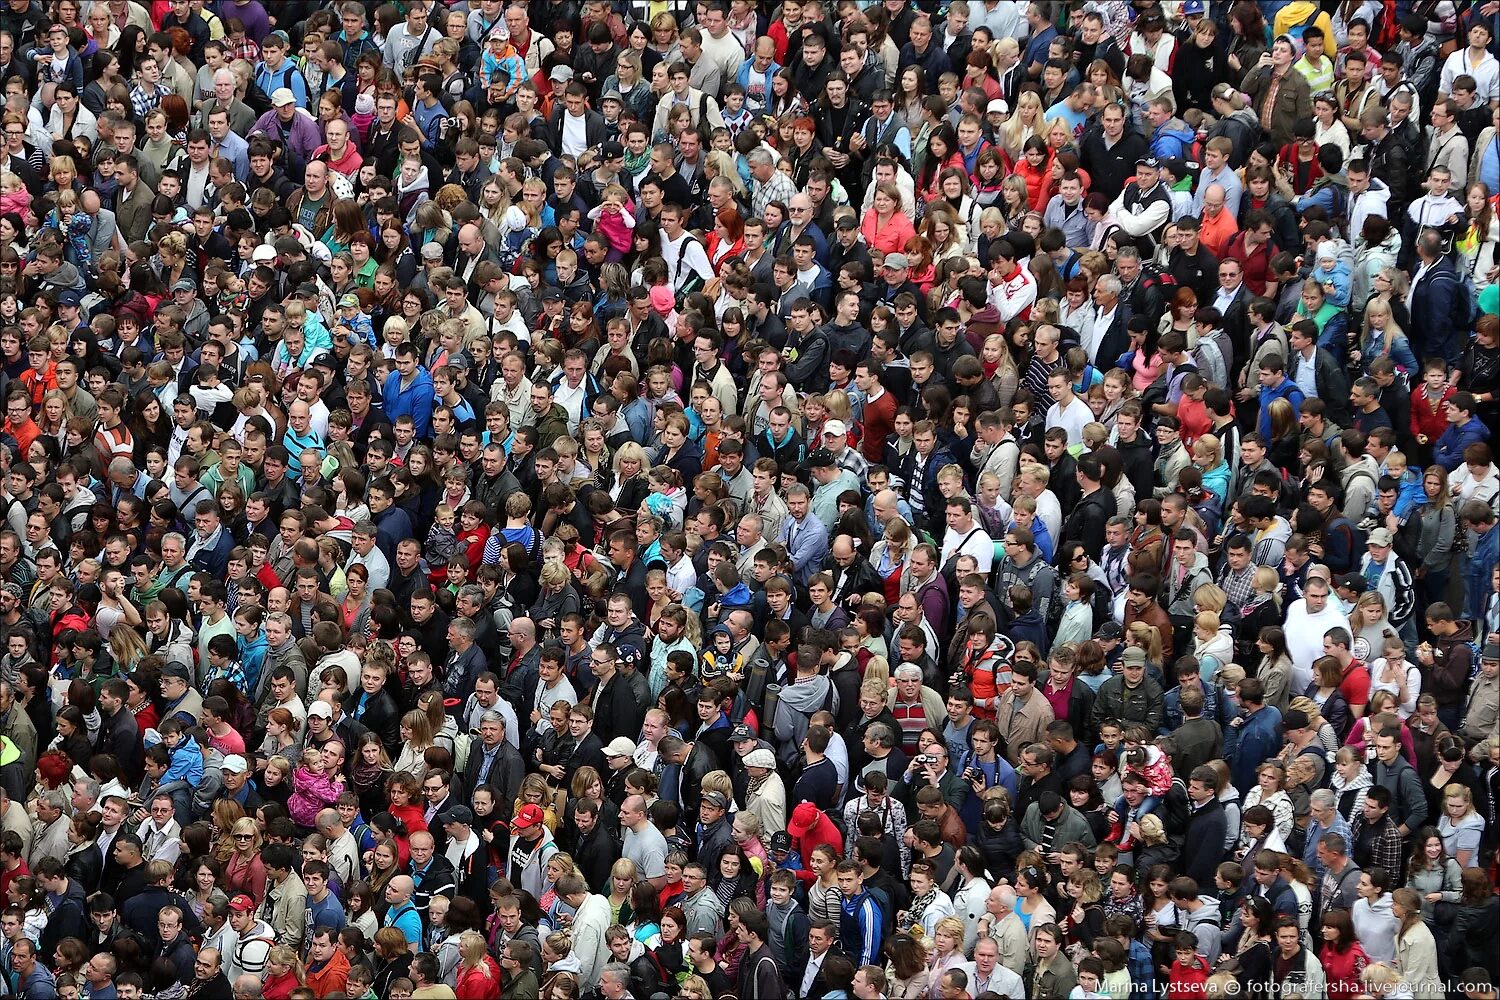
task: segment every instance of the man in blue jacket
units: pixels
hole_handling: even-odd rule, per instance
[[[1440,436],[1434,446],[1434,461],[1452,473],[1464,463],[1464,452],[1470,445],[1487,440],[1490,436],[1490,429],[1475,415],[1476,401],[1472,393],[1462,390],[1450,397],[1444,407],[1449,425]]]
[[[1483,621],[1485,608],[1491,592],[1490,577],[1494,567],[1500,562],[1500,530],[1496,530],[1496,514],[1485,502],[1471,499],[1465,504],[1460,513],[1470,530],[1476,533],[1464,570],[1467,611],[1468,616],[1475,621]]]
[[[1294,417],[1300,417],[1300,411],[1305,395],[1295,382],[1285,376],[1285,359],[1275,355],[1269,355],[1260,362],[1258,375],[1259,385],[1259,413],[1258,430],[1262,438],[1269,442],[1272,438],[1269,406],[1275,399],[1284,398],[1292,405]]]
[[[1277,755],[1284,744],[1281,734],[1281,715],[1278,709],[1264,704],[1264,688],[1259,678],[1248,678],[1240,683],[1239,696],[1246,713],[1244,721],[1240,727],[1239,742],[1229,762],[1233,782],[1243,796],[1256,784],[1258,767],[1266,760]]]
[[[1411,328],[1407,331],[1417,353],[1425,357],[1442,356],[1451,363],[1457,361],[1463,341],[1456,334],[1453,319],[1454,298],[1463,294],[1453,264],[1444,251],[1442,235],[1435,230],[1421,233],[1417,241],[1418,266],[1413,277],[1410,301]]]
[[[430,423],[435,392],[430,376],[420,365],[416,348],[408,343],[397,347],[394,358],[396,370],[387,377],[382,389],[382,406],[388,419],[393,423],[401,416],[406,415],[412,418],[417,439],[430,438]]]

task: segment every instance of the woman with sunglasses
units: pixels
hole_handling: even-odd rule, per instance
[[[233,847],[232,853],[224,866],[224,890],[231,898],[237,893],[245,893],[251,896],[259,907],[265,893],[267,880],[264,866],[260,858],[261,834],[255,819],[244,817],[235,822],[229,834]]]

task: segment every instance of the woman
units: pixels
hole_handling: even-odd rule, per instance
[[[67,839],[70,846],[64,861],[64,872],[70,881],[80,886],[86,895],[98,890],[103,873],[104,861],[103,854],[97,842],[101,826],[99,814],[94,811],[86,814],[74,816],[68,828]]]
[[[1412,839],[1413,849],[1408,865],[1407,889],[1417,894],[1422,919],[1431,927],[1443,929],[1451,926],[1453,914],[1462,892],[1462,868],[1446,851],[1442,836],[1434,826],[1427,826],[1417,831]]]
[[[239,893],[246,893],[260,905],[266,890],[266,872],[260,857],[261,837],[259,828],[254,818],[244,817],[235,822],[229,832],[233,850],[225,864],[224,877],[224,891],[232,897]]]
[[[1021,157],[1025,143],[1031,138],[1040,135],[1044,124],[1044,113],[1041,98],[1035,91],[1029,89],[1019,94],[1012,115],[996,137],[996,144],[1004,155],[1007,163],[1016,163]]]
[[[1445,995],[1441,980],[1436,939],[1423,917],[1423,907],[1419,893],[1410,887],[1396,889],[1392,894],[1392,911],[1399,923],[1395,941],[1395,961],[1407,983],[1411,985],[1413,1000],[1442,1000]]]
[[[367,731],[358,738],[354,752],[355,756],[352,772],[351,790],[359,797],[361,816],[372,817],[385,811],[389,803],[389,798],[386,792],[386,783],[394,770],[378,734]]]
[[[1478,849],[1486,824],[1482,815],[1475,809],[1472,790],[1465,784],[1454,782],[1447,785],[1444,790],[1444,811],[1438,823],[1438,831],[1442,838],[1445,850],[1463,869],[1477,863]]]
[[[927,949],[922,940],[910,934],[902,933],[891,938],[885,949],[890,959],[886,971],[891,980],[887,996],[892,1000],[918,1000],[929,995],[932,980],[927,964]]]
[[[1370,961],[1355,933],[1349,912],[1342,909],[1331,909],[1323,914],[1321,929],[1321,944],[1318,950],[1318,957],[1327,974],[1327,997],[1343,1000],[1360,995],[1360,975]]]
[[[1042,873],[1039,868],[1027,866],[1016,873],[1015,886],[1017,901],[1014,911],[1030,937],[1035,928],[1045,923],[1056,922],[1057,916],[1056,911],[1044,896],[1045,884]]]
[[[406,835],[428,829],[425,812],[420,795],[420,780],[414,772],[398,769],[387,779],[386,788],[390,803],[388,809],[389,814],[406,827]],[[414,709],[403,717],[402,728],[418,732],[414,717],[421,714],[422,720],[421,726],[430,742],[430,725],[424,712]],[[398,837],[404,860],[406,843],[403,837]],[[418,759],[422,761],[422,771],[425,776],[425,759],[419,754]]]
[[[1489,872],[1483,868],[1474,867],[1462,870],[1462,893],[1457,907],[1452,930],[1446,942],[1447,969],[1464,970],[1475,967],[1484,969],[1493,983],[1500,975],[1500,950],[1495,947],[1496,940],[1500,938],[1500,897],[1496,896]]]
[[[1400,370],[1415,379],[1420,367],[1406,335],[1395,321],[1390,304],[1383,299],[1372,298],[1365,307],[1365,334],[1357,350],[1351,352],[1351,359],[1362,364],[1364,373],[1368,375],[1371,362],[1378,357],[1388,357]]]
[[[1309,684],[1304,694],[1315,702],[1324,718],[1330,723],[1335,733],[1341,740],[1348,734],[1353,722],[1348,703],[1340,687],[1343,679],[1344,669],[1336,657],[1324,656],[1313,663],[1314,678]]]
[[[938,920],[934,928],[927,966],[930,986],[927,995],[930,1000],[937,1000],[942,994],[941,985],[945,974],[951,969],[962,966],[966,960],[963,947],[965,933],[964,922],[957,917],[949,916]]]
[[[1445,599],[1457,533],[1456,517],[1447,469],[1434,463],[1423,472],[1423,493],[1427,501],[1415,507],[1410,514],[1416,519],[1418,528],[1417,551],[1422,553],[1421,563],[1414,570],[1425,604]]]
[[[1465,190],[1465,205],[1469,220],[1468,229],[1455,245],[1460,254],[1462,271],[1472,277],[1476,291],[1482,291],[1493,283],[1496,263],[1496,247],[1500,240],[1500,214],[1486,184],[1474,180]]]
[[[466,931],[459,939],[460,958],[455,993],[459,1000],[488,1000],[500,994],[502,979],[501,972],[495,960],[488,954],[484,937],[475,931]]]
[[[1105,914],[1101,901],[1104,893],[1096,872],[1088,868],[1082,868],[1068,877],[1064,896],[1065,910],[1059,921],[1068,946],[1077,945],[1084,949],[1091,949],[1095,940],[1104,933]],[[1065,906],[1071,901],[1071,909]]]
[[[305,969],[295,950],[287,947],[277,946],[271,948],[267,956],[266,975],[262,982],[262,994],[265,1000],[289,1000],[294,990],[306,986],[306,976]]]
[[[1330,780],[1332,788],[1338,796],[1338,811],[1348,823],[1362,813],[1366,790],[1374,783],[1362,755],[1350,747],[1343,747],[1337,753],[1334,760],[1334,773]]]
[[[872,199],[871,208],[864,213],[860,228],[871,251],[877,251],[884,255],[903,252],[907,242],[915,235],[914,227],[901,208],[902,201],[899,189],[892,181],[877,185]]]
[[[1286,778],[1284,766],[1278,761],[1266,761],[1257,771],[1257,784],[1248,792],[1243,801],[1245,811],[1258,804],[1266,806],[1273,813],[1275,829],[1284,840],[1291,833],[1294,820],[1294,810],[1292,800],[1285,790]],[[1242,835],[1242,844],[1248,844],[1248,840]]]

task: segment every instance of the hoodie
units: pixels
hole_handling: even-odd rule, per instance
[[[1217,963],[1221,952],[1221,915],[1219,901],[1216,897],[1207,894],[1198,896],[1201,906],[1191,913],[1182,908],[1176,908],[1180,929],[1194,933],[1197,938],[1197,952],[1211,967]]]
[[[1363,898],[1356,900],[1352,909],[1351,915],[1357,937],[1371,962],[1392,963],[1395,957],[1395,941],[1400,922],[1393,913],[1391,893],[1385,893],[1373,901]]]
[[[1461,425],[1451,423],[1438,439],[1434,448],[1434,461],[1452,473],[1464,462],[1463,455],[1464,451],[1469,445],[1486,441],[1490,436],[1490,429],[1476,416]]]
[[[819,674],[781,687],[774,715],[774,726],[777,744],[782,748],[783,754],[789,753],[794,756],[800,746],[809,726],[811,715],[823,709],[828,702],[832,684],[826,676]]]
[[[1184,123],[1180,118],[1174,117],[1155,128],[1150,138],[1150,149],[1152,154],[1159,158],[1171,158],[1175,157],[1190,158],[1190,152],[1195,139],[1195,131]]]

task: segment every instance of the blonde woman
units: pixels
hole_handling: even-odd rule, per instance
[[[724,177],[729,181],[734,190],[736,198],[749,198],[749,192],[734,164],[733,160],[729,153],[723,150],[713,150],[706,154],[705,167],[705,175],[710,181],[715,177]]]
[[[1010,118],[1002,128],[998,138],[998,145],[1012,164],[1018,160],[1026,140],[1041,133],[1044,123],[1044,108],[1037,92],[1027,90],[1018,97]]]
[[[1395,943],[1396,963],[1411,990],[1412,1000],[1443,1000],[1445,993],[1440,972],[1435,938],[1423,917],[1421,896],[1413,888],[1403,887],[1392,892],[1392,913],[1399,922]]]
[[[631,441],[622,445],[613,456],[614,480],[609,491],[611,499],[615,501],[616,508],[622,510],[636,510],[651,491],[648,476],[651,470],[651,461],[645,449],[638,443]]]
[[[934,928],[928,962],[930,981],[928,997],[932,1000],[938,1000],[942,995],[941,984],[944,974],[951,969],[961,966],[966,961],[963,949],[964,933],[964,922],[956,916],[947,916],[938,920]]]
[[[1292,800],[1285,790],[1286,778],[1284,766],[1278,761],[1266,761],[1257,770],[1257,783],[1246,795],[1242,804],[1242,812],[1258,804],[1266,806],[1273,813],[1275,830],[1284,841],[1291,831],[1294,820],[1294,810]],[[1246,833],[1241,834],[1241,847],[1248,847],[1250,842]]]
[[[295,949],[283,946],[275,946],[270,949],[267,956],[266,974],[262,983],[263,995],[271,997],[289,997],[297,988],[306,986],[306,978],[305,969]]]
[[[462,997],[490,997],[500,995],[502,980],[501,971],[493,958],[488,953],[485,938],[475,931],[467,931],[459,937],[459,950],[460,958],[457,971],[455,993]]]
[[[425,775],[427,767],[424,757],[425,751],[434,745],[434,736],[427,712],[414,708],[406,713],[400,720],[400,735],[403,743],[394,767],[396,774],[409,773],[420,782]]]
[[[981,359],[986,377],[992,382],[999,399],[999,407],[1003,409],[1010,406],[1019,384],[1019,371],[1005,336],[997,333],[986,337],[981,350]]]
[[[1456,860],[1460,868],[1467,868],[1476,864],[1479,845],[1485,826],[1485,821],[1475,808],[1471,789],[1468,785],[1453,781],[1443,789],[1443,813],[1438,823],[1438,829],[1448,854]]]
[[[1357,355],[1366,374],[1371,363],[1378,357],[1389,357],[1394,364],[1415,376],[1420,368],[1408,338],[1394,317],[1391,304],[1382,298],[1372,298],[1367,304],[1364,317],[1365,333],[1361,340]]]
[[[235,821],[229,832],[233,847],[224,869],[224,890],[231,898],[237,893],[246,893],[259,904],[264,897],[266,888],[266,871],[260,858],[261,836],[257,822],[251,817],[243,817]]]

